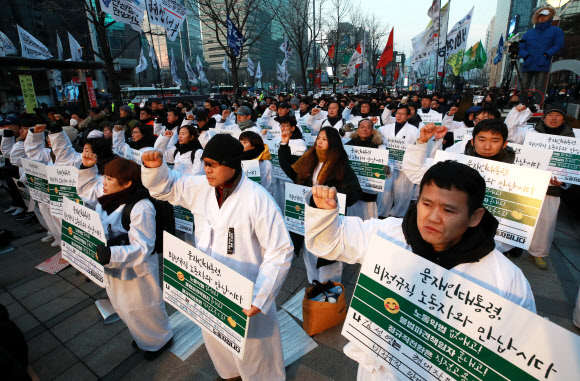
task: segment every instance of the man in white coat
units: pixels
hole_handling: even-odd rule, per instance
[[[432,96],[428,95],[423,95],[421,98],[421,108],[416,111],[418,116],[420,116],[422,120],[429,120],[433,117],[441,118],[441,114],[430,107],[432,99]]]
[[[204,224],[196,224],[195,239],[197,248],[255,283],[251,309],[242,311],[250,318],[244,361],[240,360],[224,347],[222,342],[203,332],[204,342],[220,377],[224,379],[240,377],[244,380],[285,380],[285,374],[281,341],[275,299],[289,271],[294,249],[282,215],[272,196],[262,187],[246,177],[241,169],[242,144],[229,135],[218,134],[209,141],[205,147],[203,157],[205,168],[205,176],[180,175],[163,164],[162,153],[155,151],[146,152],[143,156],[142,181],[153,197],[184,207],[204,217]]]
[[[385,218],[391,216],[400,217],[404,216],[414,193],[414,185],[402,172],[397,169],[390,163],[393,176],[385,181],[385,187],[383,192],[379,193],[377,201],[379,217]],[[385,145],[389,138],[403,139],[408,144],[414,143],[419,136],[419,129],[407,122],[410,116],[410,111],[408,105],[402,105],[397,109],[395,122],[379,128],[379,132],[382,134]]]
[[[246,131],[252,131],[256,133],[261,134],[261,129],[252,119],[252,113],[250,108],[246,106],[241,106],[235,113],[237,124],[228,124],[224,122],[222,124],[221,120],[216,124],[215,131],[219,133],[218,131],[223,130],[228,130],[234,132],[237,137],[240,133]],[[224,115],[229,115],[230,110],[224,110]]]
[[[499,222],[483,207],[486,186],[484,180],[476,170],[457,162],[447,161],[436,164],[427,171],[420,186],[420,197],[417,205],[410,208],[404,219],[390,218],[383,220],[372,219],[363,222],[359,217],[339,217],[335,189],[322,186],[313,187],[312,196],[307,195],[305,218],[305,242],[307,249],[320,258],[344,261],[348,263],[362,263],[371,237],[376,234],[386,238],[412,252],[474,282],[487,289],[535,313],[535,303],[529,284],[520,269],[495,248],[494,237]],[[385,366],[351,341],[344,349],[345,354],[359,363],[358,380],[403,380],[397,370]],[[311,207],[311,197],[316,207]]]

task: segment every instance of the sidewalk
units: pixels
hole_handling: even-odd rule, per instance
[[[105,325],[95,305],[96,300],[106,297],[105,291],[77,274],[76,270],[70,266],[55,275],[49,275],[33,268],[59,251],[39,241],[45,234],[38,225],[28,229],[3,213],[0,217],[0,229],[9,229],[14,233],[13,250],[0,255],[0,302],[8,307],[11,317],[22,330],[28,342],[30,364],[41,380],[155,380],[213,380],[218,376],[203,345],[184,362],[168,351],[152,362],[144,361],[143,354],[131,346],[131,337],[125,325],[120,321]],[[580,333],[571,320],[580,281],[580,266],[580,221],[563,206],[560,211],[556,235],[546,271],[538,270],[525,254],[513,261],[523,270],[533,289],[539,314],[575,333]],[[340,334],[342,326],[338,326],[313,337],[319,346],[286,368],[288,380],[356,380],[357,364],[342,353],[342,348],[348,341]],[[289,274],[276,301],[278,307],[308,284],[303,260],[300,256],[294,260]],[[353,293],[360,266],[348,265],[342,275],[348,303]],[[0,190],[0,211],[7,208],[7,195]],[[176,311],[167,305],[168,315]]]

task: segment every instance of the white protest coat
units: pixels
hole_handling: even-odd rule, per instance
[[[280,178],[274,177],[273,180],[273,184],[272,188],[273,192],[273,196],[275,200],[279,207],[283,210],[285,206],[285,183],[289,182],[292,183],[291,179],[285,180]],[[288,145],[291,150],[291,154],[294,156],[302,156],[306,152],[307,148],[305,141],[302,139],[290,139]]]
[[[135,204],[130,214],[130,228],[127,233],[122,224],[122,216],[125,205],[121,205],[109,215],[105,212],[97,201],[96,211],[100,216],[107,239],[128,233],[130,245],[112,246],[110,263],[105,266],[105,285],[113,307],[126,324],[140,349],[148,351],[156,351],[168,342],[173,336],[159,284],[159,267],[158,256],[154,254],[156,234],[155,208],[149,199],[142,199]],[[98,179],[97,168],[95,166],[85,169],[80,169],[77,190],[80,196],[96,201],[98,197],[104,195],[102,182]]]
[[[182,154],[176,150],[176,145],[170,146],[171,137],[159,136],[155,142],[154,149],[163,153],[163,156],[166,162],[174,164],[174,169],[182,174],[188,174],[199,175],[204,174],[204,167],[201,158],[203,154],[203,149],[196,150],[193,162],[191,156],[193,151],[189,151]]]
[[[385,180],[385,190],[379,193],[377,200],[378,211],[378,215],[382,217],[388,217],[389,215],[402,216],[406,213],[414,192],[414,184],[410,182],[403,173],[396,169],[391,168],[392,174],[391,178]],[[390,124],[379,128],[379,132],[382,134],[385,141],[392,138],[404,139],[408,144],[412,144],[419,136],[420,130],[407,122],[395,136],[395,123]]]
[[[307,200],[305,213],[305,246],[316,256],[330,260],[339,260],[350,264],[363,262],[370,239],[375,234],[411,251],[411,247],[406,242],[401,225],[403,219],[395,218],[388,218],[384,220],[375,219],[364,221],[357,217],[339,217],[338,208],[334,210],[324,210],[311,207]],[[522,271],[501,253],[496,249],[477,262],[460,264],[449,270],[531,311],[536,313],[535,301],[529,284]],[[350,342],[344,348],[345,354],[359,363],[358,380],[363,381],[372,380],[395,381],[404,380],[397,372],[392,372],[361,349],[355,343]],[[308,201],[312,197],[311,193],[307,197]]]
[[[128,158],[128,153],[131,148],[124,140],[125,135],[124,131],[119,131],[113,130],[113,152],[118,155],[124,158]],[[155,149],[152,147],[144,147],[138,150],[143,152]]]
[[[338,121],[335,125],[331,125],[328,119],[328,113],[321,111],[319,114],[315,115],[310,114],[306,121],[307,125],[310,127],[311,131],[319,132],[323,127],[332,127],[339,131],[343,127],[344,123],[343,124],[343,119],[338,120]],[[342,119],[342,114],[341,117]]]
[[[281,212],[273,199],[264,188],[250,180],[243,172],[236,188],[219,208],[214,187],[209,185],[205,176],[180,175],[163,164],[160,168],[142,168],[142,181],[154,197],[188,209],[193,213],[203,217],[203,223],[196,222],[195,239],[197,248],[255,283],[252,304],[263,311],[250,319],[244,361],[240,361],[219,342],[204,332],[204,341],[220,377],[227,379],[240,376],[245,380],[283,380],[285,376],[275,299],[289,271],[294,249]],[[229,230],[233,229],[234,239],[233,254],[227,254]]]

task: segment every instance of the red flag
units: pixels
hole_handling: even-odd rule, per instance
[[[336,45],[332,44],[328,51],[328,57],[332,59],[333,57],[334,59],[335,53],[335,46]]]
[[[386,67],[382,67],[381,69],[383,77],[384,76],[386,75]]]
[[[394,77],[395,81],[398,80],[400,74],[399,71],[399,64],[397,64],[396,70],[394,74]]]
[[[394,31],[394,27],[393,27],[391,32],[387,43],[380,58],[376,67],[376,69],[382,68],[386,66],[388,63],[392,61],[393,57],[393,47]]]

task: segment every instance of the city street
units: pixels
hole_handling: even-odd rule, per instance
[[[213,380],[218,376],[203,345],[184,362],[168,350],[153,362],[146,361],[142,353],[131,347],[131,335],[122,321],[105,325],[94,301],[107,297],[105,291],[81,277],[71,265],[54,276],[33,268],[38,264],[56,254],[59,250],[39,241],[45,234],[38,224],[27,228],[4,213],[0,219],[0,228],[10,230],[14,235],[12,242],[13,250],[0,254],[0,302],[8,307],[11,319],[19,326],[28,342],[30,364],[41,380],[170,380]],[[580,224],[567,206],[561,204],[554,242],[548,260],[549,270],[538,270],[525,253],[514,261],[523,271],[532,286],[539,315],[577,334],[580,330],[574,326],[571,319],[580,281]],[[342,348],[348,341],[340,334],[342,326],[338,326],[312,337],[319,346],[286,368],[287,378],[291,380],[355,380],[357,364],[342,353]],[[278,308],[296,293],[308,285],[303,261],[300,257],[294,259],[290,272],[277,299]],[[354,290],[358,275],[358,266],[348,266],[344,269],[343,278],[348,303]],[[8,196],[3,189],[0,193],[0,211],[8,208]],[[168,305],[167,311],[170,316],[176,311]]]

